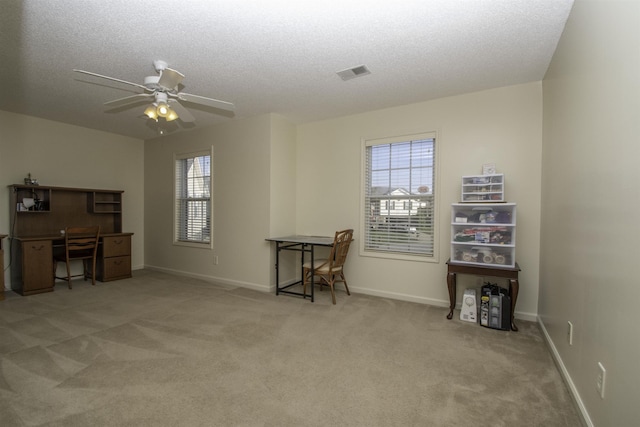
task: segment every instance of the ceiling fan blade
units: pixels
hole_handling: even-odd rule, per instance
[[[119,79],[107,76],[102,75],[95,73],[77,69],[73,69],[74,72],[76,72],[93,76],[117,82],[122,83],[140,88],[148,92],[150,89],[140,84],[134,83]]]
[[[135,103],[147,98],[155,96],[153,94],[139,94],[130,96],[118,99],[104,103],[105,106],[115,108]]]
[[[223,101],[214,99],[191,94],[185,93],[180,93],[176,96],[181,100],[207,106],[221,109],[231,111],[232,111],[236,108],[233,103]]]
[[[175,70],[168,68],[166,68],[161,71],[161,74],[158,83],[159,86],[167,90],[174,90],[182,81],[185,76],[181,73]]]
[[[170,107],[175,111],[180,119],[184,122],[194,122],[195,118],[185,107],[180,104],[177,100],[171,99],[169,102]]]

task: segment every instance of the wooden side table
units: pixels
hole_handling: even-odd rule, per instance
[[[514,312],[519,290],[518,274],[520,270],[519,266],[516,262],[514,267],[506,267],[484,266],[458,263],[447,261],[448,268],[447,279],[447,283],[450,301],[450,310],[446,319],[452,319],[456,301],[456,274],[464,274],[497,277],[509,279],[509,289],[511,300],[511,308],[510,312],[511,330],[519,331],[514,321]]]

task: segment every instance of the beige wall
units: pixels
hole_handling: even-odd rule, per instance
[[[543,83],[544,105],[542,217],[540,289],[539,315],[554,352],[589,422],[597,426],[637,426],[640,418],[637,389],[639,379],[640,341],[637,329],[640,292],[635,269],[640,201],[640,142],[640,1],[589,1],[577,0],[575,4],[553,60]],[[602,362],[607,370],[605,400],[596,393],[597,362]],[[574,324],[574,343],[570,347],[567,341],[567,320]]]
[[[271,237],[282,236],[295,233],[296,217],[295,205],[296,189],[296,127],[284,118],[277,115],[272,115],[270,166],[270,216],[271,222],[270,227]]]
[[[297,233],[332,235],[337,229],[352,228],[356,229],[354,249],[350,251],[346,270],[350,288],[357,292],[448,306],[448,294],[446,288],[446,263],[450,249],[450,204],[460,200],[461,176],[482,173],[482,163],[496,163],[497,171],[505,174],[507,201],[518,203],[517,226],[517,258],[521,268],[521,291],[517,306],[517,315],[531,320],[536,319],[538,292],[542,115],[542,84],[538,82],[474,93],[330,120],[300,125],[298,129],[297,160]],[[437,130],[438,182],[436,186],[438,205],[438,260],[434,263],[393,260],[361,256],[358,251],[360,236],[361,171],[362,139],[415,133]],[[480,279],[461,275],[458,285],[459,298],[466,287],[477,286]]]
[[[145,262],[147,267],[263,290],[270,290],[274,285],[273,249],[264,238],[297,233],[331,235],[339,228],[354,227],[357,239],[348,264],[349,281],[353,291],[446,306],[448,299],[445,277],[449,246],[450,204],[459,200],[461,175],[480,173],[483,162],[496,162],[499,171],[506,173],[507,199],[518,203],[518,259],[522,269],[518,316],[535,321],[537,310],[541,133],[541,86],[540,82],[492,90],[331,120],[294,126],[281,116],[271,114],[150,140],[145,143],[145,227],[146,231]],[[439,132],[439,257],[436,263],[384,260],[358,256],[357,244],[359,236],[361,138],[431,130]],[[199,150],[214,146],[214,246],[212,250],[173,245],[173,154]],[[281,273],[283,282],[295,276],[294,260],[284,257]],[[459,289],[477,285],[480,279],[461,276]]]
[[[296,126],[283,117],[276,115],[272,115],[270,178],[270,237],[278,237],[296,234],[296,151]],[[279,261],[280,282],[291,282],[297,279],[299,265],[294,257],[282,257]],[[271,286],[275,288],[275,272],[273,268],[276,262],[275,257],[275,249],[271,247],[269,282]]]
[[[147,267],[260,290],[269,290],[272,269],[270,245],[264,240],[271,235],[271,193],[276,190],[271,185],[271,134],[286,133],[286,125],[271,115],[264,115],[248,119],[234,120],[217,126],[180,133],[146,141],[145,146],[145,227],[147,238],[145,244],[145,262]],[[175,153],[187,153],[213,147],[214,210],[213,219],[213,249],[196,248],[173,245],[174,193],[173,157]],[[276,131],[271,129],[274,119],[278,123]],[[218,256],[218,265],[214,264],[214,256]],[[279,232],[280,225],[273,225]],[[291,202],[291,198],[285,198],[285,202]]]
[[[143,217],[144,207],[143,203],[144,185],[143,181],[144,159],[144,141],[46,120],[0,111],[0,202],[0,234],[10,234],[8,185],[22,182],[29,171],[42,185],[88,188],[124,190],[123,199],[123,231],[135,233],[132,242],[132,268],[142,268],[144,263],[143,244],[144,238]],[[5,275],[5,287],[10,289],[10,274],[8,269]],[[5,251],[5,266],[9,266],[8,251]]]

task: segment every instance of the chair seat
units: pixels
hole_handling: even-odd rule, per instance
[[[77,260],[85,259],[89,259],[93,258],[93,252],[92,250],[84,253],[74,253],[72,259]],[[62,262],[66,262],[67,258],[63,253],[62,255],[58,255],[54,256],[54,260],[57,261]]]
[[[315,259],[313,260],[314,268],[318,268],[323,264],[327,263],[329,261],[326,259]],[[303,263],[303,268],[310,268],[312,267],[311,263],[312,265],[311,261],[307,261]]]
[[[327,274],[331,272],[336,274],[342,270],[342,266],[334,266],[330,272],[329,268],[329,264],[327,259],[319,259],[314,261],[314,269],[317,274]],[[303,264],[303,269],[310,269],[312,268],[310,260]]]

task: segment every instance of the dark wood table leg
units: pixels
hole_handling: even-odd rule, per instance
[[[275,269],[276,295],[276,296],[279,295],[280,288],[279,285],[279,258],[280,246],[280,242],[276,242],[276,252]]]
[[[447,316],[447,319],[452,319],[455,306],[456,302],[456,273],[448,272],[447,279],[447,283],[449,295],[450,303],[450,310]]]
[[[511,299],[511,330],[518,331],[518,328],[515,323],[514,313],[519,290],[519,283],[518,279],[509,279],[509,288]]]

